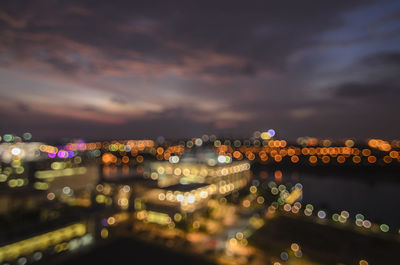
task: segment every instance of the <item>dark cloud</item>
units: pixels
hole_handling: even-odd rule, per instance
[[[39,77],[42,83],[32,88],[37,111],[27,109],[24,123],[16,123],[22,119],[20,111],[2,117],[2,122],[11,129],[25,131],[24,127],[31,128],[34,133],[46,136],[57,135],[69,137],[129,137],[133,134],[139,137],[155,137],[160,134],[177,137],[198,135],[212,132],[233,135],[249,135],[252,131],[272,127],[282,130],[282,136],[306,134],[318,136],[356,134],[385,132],[394,126],[394,119],[384,115],[395,111],[399,88],[400,53],[389,40],[395,42],[397,27],[370,30],[360,27],[344,33],[334,33],[331,38],[324,38],[324,34],[347,28],[355,20],[370,20],[365,14],[362,19],[349,15],[365,7],[374,8],[379,4],[392,3],[385,1],[354,0],[342,1],[242,1],[93,1],[26,1],[6,0],[0,9],[0,69],[21,69]],[[47,92],[54,82],[60,82],[60,99],[71,91],[79,94],[79,89],[84,90],[78,106],[61,106],[57,114],[42,120],[43,110],[37,102],[53,102]],[[380,14],[375,22],[382,26],[397,20],[398,9],[388,14]],[[18,102],[24,101],[9,88],[18,86],[4,82],[0,87],[6,95]],[[371,122],[358,124],[364,115],[370,116]],[[372,53],[371,48],[362,46],[372,41],[377,50]],[[103,115],[107,117],[107,121],[101,121]],[[71,107],[69,116],[64,113]],[[339,65],[333,71],[331,65]],[[357,30],[365,30],[361,35]],[[372,121],[380,126],[371,125]]]
[[[361,62],[361,64],[365,64],[368,67],[383,67],[389,70],[391,69],[388,69],[392,67],[396,70],[400,70],[400,52],[395,51],[397,52],[384,52],[376,54],[369,55],[364,58]]]
[[[67,74],[71,74],[75,73],[79,70],[80,66],[75,62],[69,62],[60,58],[54,57],[50,57],[42,60],[49,64],[57,70],[58,70]]]
[[[332,89],[337,97],[343,98],[364,99],[368,99],[372,101],[376,101],[380,99],[386,99],[386,105],[390,102],[395,101],[398,96],[400,96],[400,52],[381,52],[379,53],[371,54],[366,56],[359,61],[358,64],[352,67],[359,68],[364,68],[368,70],[369,74],[365,76],[363,80],[346,82],[342,83]]]
[[[198,122],[184,117],[178,112],[171,111],[169,115],[165,116],[161,113],[157,114],[153,113],[150,118],[146,118],[132,119],[124,123],[116,125],[87,121],[83,122],[78,120],[66,117],[59,117],[41,113],[42,119],[46,120],[46,126],[37,122],[36,118],[38,114],[30,112],[22,114],[18,113],[14,113],[2,118],[2,123],[6,129],[2,130],[3,133],[11,132],[21,134],[29,130],[34,136],[34,140],[58,140],[61,138],[68,138],[103,139],[132,139],[133,136],[139,139],[155,138],[161,135],[174,139],[185,137],[198,137],[205,133],[216,132],[213,122]],[[20,123],[23,118],[24,123]]]
[[[371,83],[346,83],[342,84],[336,88],[336,94],[338,97],[359,99],[363,99],[367,98],[376,100],[376,99],[384,97],[396,97],[400,96],[400,83],[395,81],[385,80],[381,80],[381,82]]]
[[[95,107],[90,105],[86,105],[81,108],[81,109],[85,111],[94,112],[100,111]]]
[[[400,21],[400,10],[395,10],[391,10],[394,12],[391,12],[373,23],[372,23],[368,26],[372,26],[377,27],[385,25],[386,23],[397,22],[395,21]]]
[[[30,110],[29,106],[23,103],[18,103],[16,106],[19,111],[24,112],[29,112]]]
[[[250,77],[256,75],[257,70],[254,64],[247,63],[246,65],[231,65],[213,66],[207,67],[203,69],[203,73],[210,74],[218,76],[235,76],[239,75],[250,76]]]
[[[113,96],[115,97],[110,98],[111,102],[112,102],[124,105],[128,103],[129,101],[127,99],[117,96]]]
[[[317,36],[323,32],[341,26],[343,22],[341,18],[342,13],[350,11],[370,1],[352,0],[343,2],[329,1],[320,2],[312,1],[292,2],[292,3],[260,1],[245,4],[241,1],[210,1],[178,3],[161,1],[154,3],[127,1],[112,4],[108,1],[72,1],[62,2],[32,1],[28,4],[24,1],[6,1],[3,12],[17,20],[26,21],[26,26],[14,32],[10,20],[3,19],[3,23],[0,27],[0,32],[13,31],[6,44],[10,50],[35,50],[38,46],[54,53],[69,47],[62,47],[59,38],[99,48],[110,59],[127,59],[145,62],[166,62],[174,64],[184,63],[187,56],[196,56],[198,50],[211,51],[222,54],[240,57],[247,61],[244,66],[234,67],[230,65],[208,66],[201,71],[228,74],[255,74],[255,63],[269,69],[285,69],[287,57],[299,49],[317,44]],[[43,60],[60,69],[69,72],[75,65],[57,57],[43,58]]]

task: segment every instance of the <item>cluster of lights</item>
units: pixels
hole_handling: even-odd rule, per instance
[[[109,226],[114,226],[118,224],[126,221],[130,218],[130,214],[126,212],[119,212],[121,213],[117,213],[107,218],[102,219],[101,222],[102,226],[106,227]]]
[[[362,149],[354,148],[355,142],[350,139],[344,141],[344,146],[332,147],[332,140],[320,140],[316,138],[299,138],[298,143],[304,147],[287,146],[286,140],[276,140],[272,138],[277,134],[272,128],[270,130],[262,132],[255,132],[254,136],[249,140],[219,140],[214,136],[205,135],[200,138],[194,138],[185,142],[181,142],[177,145],[165,146],[165,141],[163,146],[156,146],[155,142],[151,140],[133,140],[106,142],[100,142],[86,143],[82,142],[66,144],[61,151],[57,147],[45,146],[44,144],[42,149],[51,157],[67,158],[73,155],[75,151],[94,151],[93,156],[97,157],[104,153],[102,161],[106,164],[116,164],[134,162],[129,157],[129,155],[137,159],[135,161],[139,163],[143,162],[143,156],[138,154],[145,152],[155,156],[156,160],[168,160],[172,163],[178,163],[180,157],[186,148],[201,146],[205,143],[211,141],[219,154],[217,161],[210,161],[211,165],[218,163],[230,163],[232,159],[241,160],[245,158],[249,160],[258,160],[263,163],[271,161],[277,163],[284,161],[296,164],[303,160],[307,163],[314,165],[318,163],[326,164],[334,162],[340,164],[347,162],[358,164],[365,161],[371,165],[381,160],[376,155],[372,154],[371,150],[366,148]],[[396,141],[389,142],[378,139],[371,139],[368,143],[371,148],[376,148],[382,151],[389,151],[398,146]],[[385,164],[389,164],[394,160],[400,161],[400,157],[398,151],[393,150],[390,154],[385,155],[382,160]],[[118,158],[119,154],[122,158]]]
[[[10,188],[16,188],[24,186],[28,184],[28,176],[29,172],[26,171],[25,163],[29,161],[33,161],[37,159],[40,155],[40,151],[38,149],[39,143],[30,143],[18,142],[16,143],[4,143],[0,144],[0,161],[6,163],[5,167],[0,166],[0,183],[6,182]]]
[[[160,162],[150,163],[150,177],[154,180],[158,180],[158,187],[165,187],[165,190],[159,189],[152,189],[159,201],[165,201],[178,204],[181,212],[192,212],[214,195],[224,196],[247,185],[249,174],[250,165],[246,162],[236,162],[228,165],[210,166],[203,164],[173,163]],[[168,225],[169,228],[175,228],[175,222],[179,222],[183,219],[181,214],[176,214],[172,217],[165,213],[147,211],[144,202],[153,196],[149,196],[149,198],[139,198],[135,200],[135,207],[137,220],[164,225]],[[184,192],[177,190],[169,190],[167,187],[179,183],[183,184],[192,183],[204,183],[204,186]],[[193,228],[198,229],[200,222],[194,222]]]
[[[348,161],[355,164],[358,164],[364,161],[370,164],[375,164],[378,160],[377,155],[372,154],[372,150],[367,148],[361,149],[347,146],[343,147],[298,147],[292,146],[286,147],[286,142],[282,140],[271,140],[264,146],[253,146],[249,147],[243,146],[236,148],[230,146],[222,145],[216,148],[220,156],[228,156],[240,160],[245,158],[249,160],[258,160],[263,163],[270,161],[278,163],[285,161],[295,164],[300,162],[302,158],[307,163],[314,165],[318,163],[326,164],[335,162],[339,164],[342,164]],[[394,150],[382,156],[382,160],[385,164],[389,164],[396,159],[400,162],[399,152]]]
[[[60,243],[69,240],[73,238],[84,236],[86,233],[86,224],[77,223],[60,229],[27,239],[1,247],[0,248],[0,262],[17,260],[22,258],[27,259],[24,257],[32,254],[39,253],[38,251],[42,251],[52,246],[58,248],[60,247],[56,247]],[[41,255],[36,254],[36,258]]]
[[[196,189],[188,192],[172,191],[171,190],[163,191],[158,194],[158,199],[162,201],[166,200],[170,202],[179,202],[183,211],[192,211],[195,209],[194,205],[206,199],[215,194],[225,195],[234,191],[246,186],[247,182],[247,178],[245,175],[237,174],[230,174],[226,173],[226,174],[212,178],[208,180],[211,184]]]
[[[364,215],[360,214],[355,214],[355,226],[362,227],[366,229],[375,228],[372,230],[376,232],[380,231],[384,233],[390,232],[390,228],[388,224],[383,224],[379,225],[371,223],[371,221],[365,219]],[[339,213],[334,213],[331,217],[332,221],[337,222],[343,224],[347,223],[350,216],[349,211],[344,210]],[[297,202],[291,207],[288,203],[283,206],[283,210],[287,212],[291,212],[297,214],[301,207],[301,203]],[[314,211],[314,206],[310,204],[306,204],[303,214],[306,216],[312,216]],[[328,216],[325,210],[318,210],[317,213],[317,217],[322,220],[327,219]],[[275,211],[279,207],[277,202],[271,204],[269,210]],[[294,206],[298,209],[293,210]]]
[[[234,163],[229,166],[224,166],[213,168],[215,167],[208,167],[204,165],[189,165],[185,166],[185,164],[179,165],[167,165],[165,166],[162,164],[153,163],[153,168],[157,169],[154,173],[158,176],[153,178],[157,179],[163,176],[168,175],[187,176],[198,176],[199,178],[203,178],[207,176],[215,177],[218,176],[225,176],[231,174],[239,173],[250,169],[250,163]]]
[[[290,256],[291,255],[292,255],[297,258],[301,258],[303,255],[303,253],[298,243],[292,243],[289,250],[282,251],[279,256],[281,260],[285,262],[289,260]],[[276,265],[280,265],[282,264],[278,261],[277,261],[272,264]]]
[[[131,194],[131,190],[130,186],[126,185],[124,185],[118,190],[117,199],[117,203],[119,207],[123,210],[127,210],[129,207],[129,199]]]
[[[387,152],[391,150],[392,148],[392,147],[389,142],[385,141],[386,140],[376,139],[371,139],[368,141],[368,145],[372,148],[378,149],[382,151]]]
[[[96,186],[96,190],[99,194],[96,195],[95,199],[98,204],[104,204],[108,206],[112,205],[113,201],[112,197],[111,197],[115,188],[112,185],[108,184],[99,184]],[[127,202],[128,204],[130,203],[128,202]]]
[[[28,184],[29,183],[28,179],[24,178],[16,178],[8,180],[8,185],[11,189],[12,188],[22,187]]]
[[[303,205],[298,201],[291,205],[295,201],[301,198],[301,194],[302,186],[300,183],[296,184],[292,189],[292,192],[289,194],[285,185],[278,185],[272,181],[268,183],[268,186],[272,195],[279,195],[277,201],[272,203],[268,208],[266,213],[266,217],[270,216],[278,209],[281,204],[284,212],[290,212],[294,214],[298,214]],[[367,229],[373,228],[374,232],[380,231],[386,233],[390,231],[389,225],[385,224],[378,225],[371,223],[371,221],[365,219],[364,215],[360,214],[355,214],[355,226]],[[339,213],[334,213],[331,217],[332,221],[344,224],[348,223],[350,216],[349,211],[344,210]],[[311,204],[306,204],[304,208],[303,214],[309,217],[313,216],[314,212],[314,206]],[[315,212],[318,219],[323,220],[327,219],[328,215],[325,210],[319,210]],[[256,193],[258,189],[254,186],[250,186],[250,193]],[[250,201],[244,199],[243,204],[246,208],[250,206]],[[288,200],[292,194],[294,196],[292,200]],[[300,192],[297,194],[295,193]]]
[[[178,156],[178,157],[182,155],[184,151],[184,145],[173,145],[175,146],[171,146],[164,148],[160,146],[156,148],[156,159],[159,160],[169,160],[171,156]]]
[[[254,232],[256,230],[262,227],[265,223],[263,219],[256,216],[251,216],[249,219],[249,223],[243,231],[240,231],[236,232],[235,236],[228,239],[226,243],[226,247],[228,251],[233,251],[238,247],[244,247],[248,245],[248,241],[247,238],[249,238]]]
[[[229,156],[223,155],[219,155],[217,159],[219,163],[224,164],[224,163],[228,163],[228,164],[232,162],[232,158]]]
[[[3,141],[8,143],[12,142],[16,142],[29,141],[32,139],[32,134],[28,132],[27,132],[23,134],[22,138],[19,136],[11,134],[4,134],[2,138],[2,136],[0,136],[0,141],[4,140]]]
[[[145,210],[141,210],[136,213],[136,218],[139,220],[151,223],[155,223],[163,226],[166,225],[171,228],[175,227],[174,223],[169,215],[165,213],[150,211]]]
[[[165,187],[179,183],[183,184],[194,183],[212,183],[216,182],[215,178],[222,177],[250,170],[250,164],[246,162],[235,162],[229,165],[218,166],[214,167],[201,164],[184,164],[186,163],[179,164],[171,163],[155,162],[151,164],[150,172],[150,178],[158,181],[158,185],[161,187]]]
[[[300,258],[303,256],[302,252],[298,244],[296,243],[292,243],[289,251],[282,251],[279,256],[280,259],[285,262],[289,260],[289,252],[292,252],[295,257]],[[282,265],[282,263],[278,261],[277,261],[272,264],[274,265]]]
[[[204,199],[205,199],[214,194],[218,191],[216,185],[210,184],[212,185],[206,185],[208,186],[198,188],[189,192],[171,191],[172,190],[163,191],[158,194],[158,198],[161,202],[165,200],[171,202],[180,202],[183,207],[189,205],[187,204],[192,204],[197,203]]]
[[[59,177],[69,176],[76,175],[81,175],[86,174],[87,170],[87,168],[82,166],[83,167],[68,168],[52,170],[48,170],[36,171],[35,173],[35,177],[39,179],[51,179]]]

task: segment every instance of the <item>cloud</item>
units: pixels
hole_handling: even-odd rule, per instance
[[[389,108],[385,101],[397,94],[398,80],[395,76],[399,63],[398,48],[393,48],[395,28],[374,31],[372,39],[367,28],[361,33],[353,31],[343,37],[335,31],[347,28],[354,18],[351,14],[378,2],[361,0],[337,1],[296,1],[289,3],[274,1],[259,1],[248,3],[241,1],[203,1],[199,3],[166,1],[148,2],[126,1],[114,3],[103,0],[93,3],[78,1],[13,1],[5,1],[0,10],[0,67],[18,73],[22,81],[3,73],[1,77],[0,92],[15,102],[26,102],[31,119],[40,125],[33,125],[40,133],[48,135],[43,128],[50,128],[57,134],[62,134],[65,126],[56,121],[57,117],[75,128],[67,130],[69,136],[93,132],[97,134],[118,136],[114,126],[118,126],[120,135],[125,130],[138,135],[169,134],[175,136],[176,132],[192,134],[206,130],[234,134],[249,135],[253,130],[268,127],[282,128],[289,135],[307,133],[315,128],[322,136],[329,128],[336,134],[335,125],[329,125],[326,119],[342,125],[342,116],[352,109],[351,100],[363,101],[359,105],[363,110],[376,97],[382,99],[382,109]],[[357,57],[346,56],[359,51],[363,59],[354,63]],[[48,120],[42,119],[48,108],[54,108]],[[360,112],[353,111],[351,118],[358,122]],[[333,32],[331,40],[324,39],[322,35]],[[351,71],[342,67],[344,60],[351,66]],[[373,50],[365,48],[374,40]],[[19,115],[16,111],[7,116]],[[338,65],[334,72],[331,65]],[[363,21],[371,18],[362,16]],[[3,116],[2,121],[11,119]],[[19,128],[14,124],[9,128]],[[344,16],[350,17],[350,23]]]
[[[17,105],[17,109],[21,111],[22,112],[26,112],[30,111],[30,108],[28,107],[29,106],[23,103],[18,103]]]
[[[205,65],[198,72],[222,74],[255,74],[255,63],[260,67],[272,70],[280,70],[285,68],[285,58],[294,52],[306,46],[316,45],[315,36],[329,29],[335,28],[341,25],[340,15],[345,11],[350,11],[366,1],[353,0],[339,3],[337,1],[292,3],[290,8],[285,4],[280,2],[243,4],[238,1],[205,2],[200,5],[192,3],[168,4],[161,1],[156,5],[132,2],[111,5],[106,1],[97,1],[95,5],[86,4],[80,1],[71,1],[64,3],[52,4],[36,1],[29,5],[23,5],[18,1],[9,5],[5,4],[4,17],[13,16],[15,20],[26,20],[26,29],[18,32],[7,26],[0,27],[1,32],[12,31],[12,36],[7,46],[9,50],[18,53],[21,49],[34,51],[38,46],[50,53],[58,49],[68,52],[68,48],[57,39],[73,42],[100,50],[105,58],[112,60],[131,60],[148,64],[161,63],[178,66],[182,64],[186,67],[197,67],[187,59],[195,57],[195,51],[206,51],[228,57],[231,56],[241,58],[244,62],[243,66],[227,65],[210,66]],[[51,56],[50,64],[67,70],[67,75],[72,65],[62,63],[57,56]],[[31,34],[31,39],[23,39],[23,34]],[[47,36],[47,40],[38,40],[38,36]],[[88,57],[89,62],[96,59]],[[27,58],[32,55],[24,53]],[[206,53],[203,58],[208,59]]]
[[[399,70],[400,68],[400,52],[396,51],[391,51],[389,52],[383,52],[369,55],[362,59],[363,60],[359,63],[362,64],[366,64],[368,68],[369,67],[383,67],[387,69],[388,71],[388,68],[396,68],[393,70]]]
[[[384,97],[388,98],[395,97],[400,95],[400,83],[397,81],[385,80],[381,80],[378,82],[371,83],[368,81],[361,83],[345,83],[335,88],[336,90],[336,96],[343,98],[364,99],[376,100]]]
[[[50,58],[45,58],[44,61],[45,62],[47,63],[57,70],[58,70],[66,74],[73,74],[77,72],[79,70],[80,66],[77,62],[68,61],[62,58],[52,57],[48,57]]]
[[[96,109],[96,107],[90,105],[86,105],[81,108],[81,109],[85,111],[94,112],[98,111],[98,109]]]
[[[400,95],[400,77],[398,74],[400,70],[400,52],[378,52],[380,53],[370,54],[362,58],[354,67],[365,69],[369,74],[365,76],[362,80],[345,82],[338,85],[331,89],[335,91],[335,95],[340,98],[367,99],[375,102],[380,99],[385,99],[386,103],[390,102]]]
[[[115,96],[111,98],[110,97],[110,101],[115,103],[124,105],[128,103],[128,100],[121,97]]]
[[[11,16],[5,12],[4,12],[0,10],[0,21],[4,21],[6,23],[12,28],[17,29],[21,29],[25,28],[27,24],[27,20],[23,19],[16,19]]]
[[[201,71],[206,74],[210,74],[218,76],[238,76],[236,75],[254,76],[257,72],[256,67],[252,64],[249,63],[245,65],[228,65],[214,66],[206,67]]]

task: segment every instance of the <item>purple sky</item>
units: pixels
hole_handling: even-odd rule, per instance
[[[182,137],[193,137],[208,133],[231,136],[250,136],[253,131],[274,128],[284,137],[310,136],[339,138],[346,137],[364,138],[369,137],[397,138],[399,129],[400,67],[400,1],[337,0],[317,1],[158,1],[141,1],[47,1],[3,0],[0,5],[0,134],[31,132],[36,139],[55,139],[63,137],[79,137],[96,139],[113,138]]]

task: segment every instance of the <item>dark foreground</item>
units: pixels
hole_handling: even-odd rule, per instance
[[[82,264],[106,265],[117,264],[163,264],[186,265],[213,265],[208,261],[204,260],[199,257],[186,255],[185,253],[178,253],[166,248],[156,246],[130,238],[120,238],[116,240],[109,241],[98,247],[71,257],[59,260],[55,263],[59,265]]]

